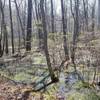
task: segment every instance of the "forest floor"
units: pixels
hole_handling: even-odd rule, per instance
[[[49,73],[47,68],[46,61],[44,54],[40,53],[41,52],[36,52],[36,48],[34,48],[32,52],[24,54],[22,50],[21,55],[22,56],[15,57],[9,56],[11,57],[5,56],[1,58],[0,59],[0,100],[60,100],[59,98],[65,97],[58,93],[59,91],[60,86],[63,87],[62,84],[66,81],[64,80],[56,84],[53,84],[46,88],[47,89],[41,92],[31,92],[30,94],[26,94],[26,91],[31,90],[34,88],[34,84],[40,82],[44,77],[48,76]],[[91,36],[91,34],[81,35],[79,39],[78,45],[77,45],[78,47],[76,51],[76,60],[77,70],[84,76],[85,80],[86,81],[91,82],[93,79],[95,67],[94,67],[89,64],[87,64],[87,61],[89,61],[89,59],[93,59],[94,62],[96,57],[97,59],[98,57],[98,63],[96,62],[98,64],[97,66],[99,66],[100,51],[100,34],[96,34],[94,40]],[[98,80],[99,77],[100,79],[100,71],[99,67],[98,67],[97,71],[96,75],[97,74],[96,80]],[[69,65],[69,67],[67,70],[68,72],[73,71],[72,65]],[[43,83],[40,83],[36,88],[43,86]],[[50,77],[49,77],[45,80],[46,84],[50,79]],[[64,75],[67,76],[66,73],[67,72],[63,72]],[[100,95],[100,91],[99,90],[98,95]],[[52,53],[53,49],[49,52]],[[59,62],[58,58],[60,57],[57,58],[58,62]],[[71,100],[75,100],[73,99],[68,99]],[[96,99],[94,100],[98,100],[100,99]],[[58,54],[57,51],[56,54]],[[73,93],[73,92],[74,91],[70,92]],[[92,47],[94,48],[89,48]],[[92,57],[91,55],[92,53]],[[83,91],[82,89],[81,91]],[[84,100],[83,98],[82,100]],[[83,48],[84,47],[86,48]]]
[[[72,96],[72,94],[77,95],[75,96],[77,99],[74,100],[78,100],[100,100],[100,98],[97,97],[97,95],[95,95],[96,91],[95,93],[96,90],[94,88],[92,89],[88,89],[84,88],[80,90],[78,90],[70,89],[70,90],[66,92],[62,91],[63,92],[59,91],[61,89],[59,88],[57,88],[61,85],[62,86],[63,82],[57,83],[58,84],[53,84],[46,89],[46,91],[42,92],[44,91],[40,92],[32,92],[28,94],[26,91],[28,91],[29,89],[29,91],[33,89],[32,86],[20,84],[15,85],[12,81],[8,81],[5,77],[4,79],[3,77],[2,82],[0,80],[0,100],[63,100],[61,99],[66,100],[73,100],[75,99],[71,99],[70,96]],[[89,99],[85,99],[84,96],[84,94],[86,98],[86,95],[90,96],[87,98]],[[99,97],[100,95],[100,89],[97,93],[98,95]],[[69,96],[69,98],[70,99],[63,99],[67,97],[67,96]],[[77,86],[76,84],[75,89]],[[90,99],[88,98],[92,98],[93,99]],[[60,87],[62,88],[62,89],[64,88]],[[93,97],[92,96],[93,94]]]

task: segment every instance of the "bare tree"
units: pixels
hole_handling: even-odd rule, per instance
[[[72,4],[72,0],[70,0],[71,7],[71,11],[73,16],[74,22],[74,28],[73,39],[73,43],[71,55],[73,65],[74,65],[75,70],[76,70],[75,59],[75,52],[78,38],[79,34],[79,0],[75,0],[74,2],[75,6],[74,8],[74,12],[73,13]]]
[[[51,0],[51,21],[52,33],[56,32],[55,31],[54,18],[54,9],[53,0]]]
[[[32,34],[31,36],[32,32],[32,0],[28,0],[28,11],[27,15],[28,13],[27,22],[27,30],[26,43],[26,51],[30,51],[31,49],[31,38]]]
[[[39,45],[39,49],[42,50],[43,50],[43,35],[42,30],[41,17],[41,13],[39,1],[35,0],[34,0],[35,4],[35,10],[37,23],[36,24],[38,33]]]
[[[0,19],[1,23],[1,28],[0,32],[1,30],[0,37],[0,56],[1,58],[3,54],[2,45],[2,20],[1,22],[2,18],[0,16],[1,21]]]
[[[98,0],[98,28],[100,31],[100,0]]]
[[[20,14],[18,5],[16,1],[17,0],[14,0],[15,5],[17,13],[18,18],[20,23],[20,28],[21,26],[22,33],[24,44],[25,47],[25,30],[23,26],[23,25]]]
[[[3,46],[5,45],[5,53],[8,54],[9,51],[8,51],[8,32],[7,31],[6,23],[5,22],[4,8],[2,3],[2,0],[0,0],[0,10],[1,10],[1,14],[2,14],[2,30],[4,34],[4,45]],[[4,48],[4,47],[3,47]]]
[[[92,31],[94,34],[95,22],[95,12],[96,0],[93,2],[92,11]]]
[[[14,36],[13,25],[12,14],[11,1],[12,0],[9,0],[9,7],[10,19],[11,32],[11,38],[12,50],[12,54],[14,54]]]
[[[88,0],[83,0],[84,12],[85,24],[85,28],[88,32]]]
[[[46,58],[49,71],[51,78],[52,82],[57,82],[58,80],[55,76],[54,72],[52,68],[50,59],[48,49],[48,45],[47,36],[48,34],[47,29],[45,16],[44,5],[44,0],[40,0],[40,5],[42,18],[43,31],[44,35],[43,34],[44,42],[44,50]]]
[[[63,31],[63,40],[64,38],[63,44],[65,55],[65,57],[69,58],[68,57],[68,47],[67,44],[68,46],[67,42],[67,38],[66,37],[67,33],[66,35],[67,31],[67,26],[65,16],[64,1],[62,0],[61,1],[61,7],[62,15],[62,19]]]

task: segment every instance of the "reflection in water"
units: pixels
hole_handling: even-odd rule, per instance
[[[83,76],[82,78],[81,73],[77,72],[71,72],[67,74],[69,75],[65,75],[62,71],[60,74],[59,81],[59,95],[62,95],[60,96],[65,97],[65,93],[67,93],[71,91],[71,88],[73,84],[79,81],[82,81],[83,80]]]
[[[63,72],[60,73],[59,81],[59,85],[60,83],[59,88],[58,94],[59,96],[58,97],[60,98],[58,99],[64,100],[65,98],[65,76]]]

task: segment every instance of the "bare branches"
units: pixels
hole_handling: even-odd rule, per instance
[[[17,14],[20,24],[22,32],[23,39],[24,41],[24,46],[25,44],[25,32],[24,34],[25,30],[23,27],[23,26],[20,15],[18,6],[16,0],[14,0],[15,5],[17,13]]]

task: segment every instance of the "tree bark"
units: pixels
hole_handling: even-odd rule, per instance
[[[41,17],[40,5],[39,4],[37,1],[38,0],[34,0],[35,4],[35,10],[37,22],[37,29],[38,33],[39,45],[39,49],[42,50],[43,50],[43,35],[42,30]]]
[[[32,0],[28,0],[28,11],[27,24],[27,30],[26,43],[26,51],[30,51],[31,49],[31,43],[32,29]]]
[[[76,70],[75,57],[75,52],[77,44],[77,42],[79,34],[79,0],[75,0],[74,3],[75,1],[75,7],[74,12],[73,14],[72,7],[72,0],[70,0],[71,6],[71,11],[73,16],[74,22],[74,31],[73,36],[72,49],[71,56],[72,62],[74,66],[75,72]]]
[[[13,27],[12,14],[11,1],[12,0],[9,0],[9,7],[10,19],[11,31],[11,38],[12,50],[12,54],[14,54],[14,34]]]
[[[6,26],[5,19],[4,11],[2,1],[0,0],[0,8],[2,16],[2,23],[3,27],[2,25],[4,36],[4,42],[5,48],[5,52],[7,55],[9,51],[8,50],[8,34]]]
[[[84,11],[85,23],[85,28],[88,32],[88,0],[83,0]]]
[[[22,23],[19,10],[16,0],[14,0],[15,5],[17,13],[18,18],[20,23],[20,25],[22,32],[23,39],[24,43],[24,47],[26,43],[25,42],[25,32],[24,34],[25,30]]]
[[[46,22],[44,8],[44,0],[40,0],[40,5],[42,17],[43,33],[45,34],[43,35],[44,41],[44,50],[46,58],[49,71],[51,78],[51,79],[53,82],[57,82],[58,80],[55,76],[54,72],[52,68],[50,59],[48,50],[48,46],[47,35],[48,35]]]
[[[100,31],[100,0],[98,0],[98,28]]]
[[[52,33],[56,32],[55,31],[54,20],[54,10],[53,12],[54,9],[53,0],[51,0],[51,21]]]
[[[62,15],[62,19],[63,31],[63,41],[64,39],[63,44],[65,55],[65,57],[68,57],[68,47],[66,35],[68,34],[66,34],[67,32],[67,26],[65,18],[65,11],[64,6],[64,2],[65,1],[61,0],[61,7]]]
[[[92,7],[92,30],[94,36],[94,34],[95,22],[95,10],[96,0],[95,0]]]

